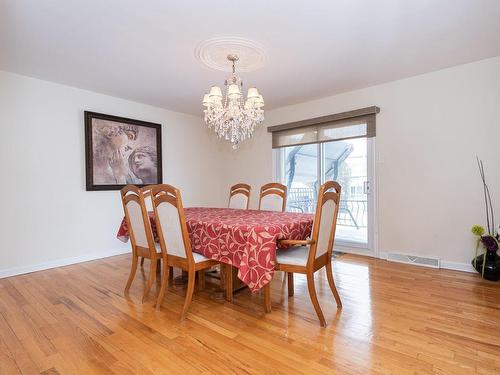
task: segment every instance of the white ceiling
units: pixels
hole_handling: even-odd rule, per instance
[[[226,73],[206,68],[196,60],[194,49],[202,40],[223,36],[245,37],[254,40],[266,48],[267,61],[264,67],[256,71],[241,74],[245,85],[256,85],[264,95],[268,109],[394,80],[464,63],[500,55],[500,0],[403,0],[248,1],[86,0],[0,0],[0,69],[87,89],[183,112],[201,115],[201,95],[212,85],[222,85]]]

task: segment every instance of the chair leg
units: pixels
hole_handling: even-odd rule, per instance
[[[142,257],[141,258],[141,263],[140,261],[141,268],[144,264],[144,259],[146,258]]]
[[[336,288],[333,276],[332,267],[331,261],[326,264],[326,273],[330,288],[333,294],[336,301],[337,305],[338,308],[342,308],[342,304],[340,296]]]
[[[156,306],[156,311],[160,310],[161,304],[163,300],[165,292],[165,290],[169,288],[168,287],[170,277],[170,270],[173,268],[171,267],[164,266],[163,269],[163,274],[161,278],[161,285],[160,290],[157,297]]]
[[[204,289],[205,285],[205,270],[199,270],[198,272],[197,270],[198,276],[198,290],[200,291]]]
[[[287,272],[287,280],[288,292],[288,296],[291,297],[294,295],[294,276],[292,272]]]
[[[131,268],[128,280],[126,284],[125,291],[126,292],[128,292],[130,288],[132,281],[134,280],[137,268],[138,261],[138,257],[134,255],[132,255],[132,261]]]
[[[308,273],[307,276],[307,284],[309,292],[310,298],[311,300],[322,327],[326,327],[326,322],[320,306],[317,297],[315,289],[314,278],[314,274],[312,273]]]
[[[150,290],[156,278],[156,274],[157,262],[153,259],[151,259],[150,264],[150,272],[149,277],[144,290],[142,302],[144,303],[144,302],[148,296]]]
[[[266,313],[270,313],[272,309],[271,306],[271,293],[270,282],[263,287],[264,297],[264,309]]]
[[[169,280],[172,281],[173,281],[174,275],[173,268],[171,265],[169,268]]]
[[[195,281],[195,272],[196,271],[192,270],[188,272],[188,285],[184,304],[181,316],[181,322],[185,318],[187,311],[191,303],[194,289]]]

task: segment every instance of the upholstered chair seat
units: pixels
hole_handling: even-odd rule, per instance
[[[195,263],[199,263],[203,262],[211,260],[209,259],[211,258],[206,258],[204,255],[197,253],[194,252],[192,253],[194,260]]]
[[[295,247],[284,249],[278,249],[276,259],[279,264],[285,264],[301,266],[306,266],[308,260],[309,254],[310,246],[293,246]]]

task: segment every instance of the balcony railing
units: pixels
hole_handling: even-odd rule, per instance
[[[339,214],[337,223],[339,225],[355,227],[357,229],[367,227],[367,200],[351,199],[341,199],[340,201]],[[310,213],[314,213],[316,208],[316,200],[317,195],[313,188],[293,188],[288,192],[287,203],[287,211],[293,212]]]

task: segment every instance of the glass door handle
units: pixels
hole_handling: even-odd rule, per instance
[[[370,190],[369,181],[364,181],[363,186],[363,194],[369,194],[370,192]]]

